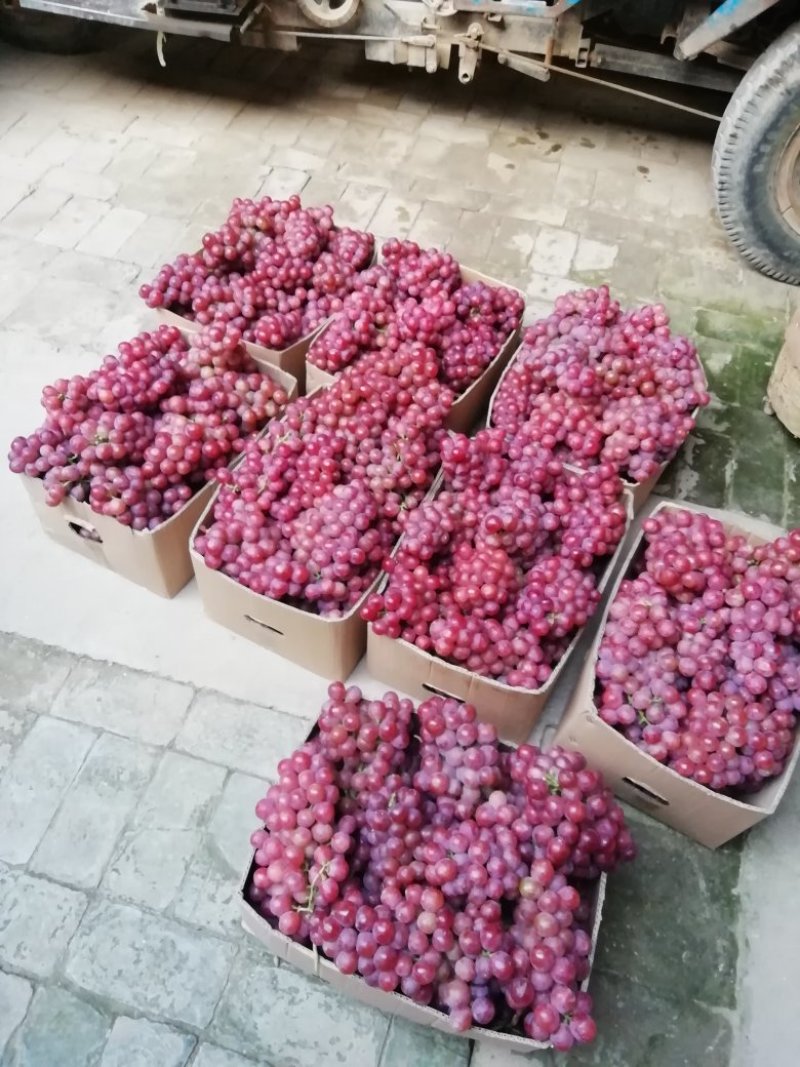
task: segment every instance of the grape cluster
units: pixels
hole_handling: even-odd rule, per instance
[[[643,524],[645,548],[637,558],[633,575],[623,582],[610,608],[596,666],[599,716],[653,758],[712,790],[740,793],[755,790],[767,779],[780,774],[791,752],[800,704],[800,529],[765,545],[754,545],[707,515],[677,508],[660,509]]]
[[[514,1031],[562,1050],[592,1041],[596,1032],[590,996],[581,988],[589,972],[592,883],[636,854],[621,808],[580,753],[524,745],[512,752],[499,744],[494,727],[478,721],[473,707],[436,696],[418,706],[389,692],[380,700],[366,700],[358,688],[332,683],[314,736],[278,766],[278,779],[255,809],[263,827],[253,833],[254,869],[245,891],[252,905],[285,935],[318,948],[343,974],[358,974],[371,986],[446,1012],[454,1029],[462,1032],[474,1025]]]
[[[198,535],[195,547],[209,565],[258,593],[331,617],[346,613],[362,599],[398,537],[405,515],[419,504],[431,484],[439,463],[444,421],[452,403],[452,393],[436,379],[436,361],[428,349],[410,343],[394,352],[374,351],[343,372],[329,388],[293,403],[259,440],[250,443],[237,470],[217,472],[223,484],[206,527]]]
[[[603,558],[611,555],[625,533],[627,517],[621,481],[609,464],[601,464],[586,473],[567,469],[525,426],[516,435],[499,429],[482,430],[473,438],[453,434],[442,444],[443,487],[434,498],[424,502],[408,516],[397,552],[383,565],[389,576],[382,590],[368,596],[360,612],[377,634],[400,638],[472,672],[521,688],[537,689],[546,682],[574,636],[593,613],[599,600],[597,581]]]
[[[568,460],[585,468],[606,461],[633,482],[642,482],[656,474],[662,464],[672,458],[694,426],[693,411],[709,402],[704,376],[694,347],[688,339],[671,334],[668,316],[662,306],[647,306],[624,313],[605,287],[567,294],[557,299],[553,313],[526,329],[523,344],[499,387],[491,412],[491,424],[512,430],[530,421],[542,442]]]
[[[260,371],[247,354],[237,330],[211,326],[185,340],[175,327],[164,326],[119,345],[117,356],[107,356],[95,371],[54,382],[43,390],[44,423],[28,437],[16,437],[10,446],[9,465],[12,471],[42,480],[48,505],[57,506],[69,496],[137,531],[152,529],[179,510],[216,470],[242,449],[244,440],[287,406],[286,390]]]
[[[270,199],[235,199],[224,223],[219,229],[204,235],[201,252],[179,255],[172,264],[165,265],[151,283],[141,286],[140,295],[150,307],[171,309],[185,318],[204,324],[228,324],[242,331],[244,339],[279,351],[316,329],[342,306],[342,301],[356,283],[360,271],[370,263],[374,254],[374,237],[368,233],[335,226],[331,206],[303,208],[297,195],[283,201]]]
[[[354,281],[353,291],[343,298],[341,309],[309,349],[308,360],[320,369],[333,374],[352,363],[363,353],[379,347],[394,351],[409,342],[416,342],[434,350],[438,359],[438,377],[458,394],[468,388],[483,372],[520,324],[524,303],[520,294],[504,287],[493,287],[480,282],[464,283],[458,263],[449,254],[433,249],[424,251],[412,241],[387,241],[382,250],[383,262],[361,273]]]

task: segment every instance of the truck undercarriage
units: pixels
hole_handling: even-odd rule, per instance
[[[206,38],[292,52],[309,39],[362,42],[367,59],[428,71],[455,70],[459,82],[471,83],[482,61],[495,61],[541,82],[555,76],[577,77],[721,122],[715,149],[714,176],[720,217],[732,241],[755,267],[779,279],[800,284],[800,24],[792,25],[797,6],[789,0],[475,0],[269,0],[44,0],[0,0],[0,8],[19,20],[71,16],[53,21],[83,31],[92,24],[110,23],[166,35]],[[710,111],[675,97],[676,85],[733,94],[727,108],[723,99]]]
[[[549,77],[554,61],[568,61],[575,69],[611,71],[730,92],[758,53],[758,45],[724,40],[776,6],[780,0],[728,0],[715,10],[704,0],[647,0],[637,3],[608,0],[392,0],[275,0],[268,4],[252,0],[19,0],[19,8],[177,35],[202,37],[294,51],[309,37],[363,41],[367,59],[435,70],[456,67],[460,81],[471,82],[482,54],[492,55],[517,70],[543,80]],[[765,32],[781,23],[774,19]]]

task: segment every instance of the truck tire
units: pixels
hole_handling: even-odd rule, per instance
[[[717,134],[713,154],[713,173],[718,213],[725,231],[745,259],[764,274],[785,282],[800,284],[800,22],[785,31],[759,58],[746,74],[730,100]]]
[[[98,46],[101,27],[99,22],[21,9],[0,7],[0,36],[12,43],[29,50],[60,54],[72,54],[90,51]]]

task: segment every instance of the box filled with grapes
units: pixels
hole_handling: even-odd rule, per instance
[[[619,797],[706,846],[714,849],[773,814],[782,798],[797,763],[796,723],[800,708],[800,531],[789,532],[743,515],[665,501],[648,516],[613,589],[595,643],[557,735],[557,744],[580,750],[599,769]]]
[[[699,410],[709,402],[707,379],[693,342],[671,331],[668,314],[662,306],[650,306],[624,311],[605,285],[595,289],[564,294],[556,300],[551,314],[525,329],[522,342],[503,373],[490,400],[487,425],[512,430],[528,421],[537,428],[542,440],[551,442],[562,459],[585,468],[600,462],[612,462],[632,493],[634,508],[638,513],[694,426]]]
[[[417,389],[410,387],[420,365],[415,361],[386,367],[381,351],[367,353],[329,386],[302,397],[246,447],[241,464],[217,480],[223,482],[191,537],[191,555],[204,608],[215,621],[273,652],[327,677],[347,677],[366,649],[366,621],[361,612],[365,599],[382,577],[382,568],[395,548],[405,522],[431,490],[440,466],[449,396],[438,381],[425,382]]]
[[[338,614],[322,615],[255,591],[219,570],[210,568],[196,548],[196,539],[204,530],[215,501],[213,496],[190,536],[190,555],[204,610],[211,619],[230,630],[314,673],[327,677],[336,676],[347,677],[362,657],[366,646],[366,626],[359,613],[361,599],[353,606]],[[371,589],[381,580],[374,578]]]
[[[187,548],[190,532],[211,497],[213,486],[208,484],[196,491],[192,497],[176,514],[162,522],[155,530],[138,531],[120,523],[114,517],[97,513],[89,504],[68,497],[56,507],[47,505],[45,488],[40,480],[26,478],[24,484],[43,531],[59,544],[70,549],[161,596],[172,598],[191,580],[193,574]]]
[[[226,537],[231,518],[225,496],[230,487],[222,486],[208,500],[189,537],[189,552],[204,610],[218,624],[322,677],[348,677],[366,652],[367,625],[360,614],[365,598],[381,584],[380,566],[365,560],[351,571],[352,590],[345,590],[339,600],[327,600],[321,589],[321,576],[306,575],[304,588],[291,589],[291,561],[274,554],[275,576],[282,588],[267,590],[256,573],[247,573],[237,559],[229,563],[212,559],[216,548],[211,542],[218,528]],[[321,538],[342,513],[351,518],[355,514],[367,515],[370,502],[358,489],[338,485],[327,499],[320,498],[313,517],[305,513],[303,519],[320,522],[316,532]],[[235,477],[248,479],[248,462],[255,466],[260,458],[254,448],[243,459]],[[387,539],[381,547],[379,537],[366,533],[379,557],[391,553],[394,542]],[[384,528],[384,538],[393,536]],[[262,527],[270,526],[269,518]]]
[[[355,362],[364,352],[382,348],[390,355],[425,347],[436,361],[436,377],[455,395],[447,419],[448,429],[467,432],[478,422],[501,375],[518,344],[525,303],[523,294],[515,287],[458,263],[451,255],[435,249],[423,250],[412,241],[392,241],[384,244],[381,261],[359,275],[353,292],[344,299],[342,307],[307,346],[305,373],[307,391],[330,384],[338,372]]]
[[[513,432],[485,428],[471,438],[454,433],[442,447],[442,472],[434,493],[409,516],[381,587],[365,601],[362,616],[368,620],[367,666],[378,680],[420,699],[436,692],[475,705],[481,720],[494,724],[504,741],[519,744],[528,739],[621,557],[625,536],[633,515],[629,491],[608,464],[587,472],[571,468],[540,444],[528,426]]]
[[[254,859],[248,868],[240,889],[241,920],[244,930],[259,941],[269,952],[305,974],[322,980],[347,997],[383,1012],[452,1036],[454,1031],[448,1015],[435,1007],[418,1003],[400,992],[386,992],[371,986],[359,975],[342,973],[334,964],[312,947],[301,944],[279,931],[276,922],[265,917],[254,908],[247,895],[256,866]],[[462,1038],[488,1044],[521,1054],[554,1047],[549,1041],[538,1041],[521,1034],[473,1024],[469,1029],[459,1033]],[[601,923],[607,880],[603,873],[594,885],[591,901],[591,927],[592,961]],[[590,975],[581,982],[581,991],[585,993],[589,989]]]
[[[313,339],[353,287],[359,273],[374,263],[375,240],[372,234],[336,224],[331,206],[304,207],[296,194],[284,200],[235,198],[222,226],[203,235],[202,247],[193,253],[183,253],[161,268],[157,276],[139,289],[141,297],[165,322],[194,331],[199,325],[236,326],[240,330],[250,356],[285,370],[297,379],[301,392],[305,391],[305,355]]]
[[[274,783],[255,807],[259,827],[251,836],[253,855],[240,888],[241,923],[270,953],[360,1002],[418,1024],[521,1052],[551,1047],[563,1050],[591,1042],[597,1033],[588,989],[608,878],[637,852],[622,811],[600,777],[579,754],[531,746],[514,749],[500,743],[493,727],[476,721],[475,709],[434,695],[419,705],[390,691],[377,700],[365,698],[359,689],[336,681],[306,742],[278,765]],[[569,821],[575,813],[585,829],[603,826],[603,833],[579,834]]]
[[[160,595],[171,598],[191,579],[193,571],[189,553],[189,535],[212,497],[214,473],[237,460],[246,438],[258,432],[298,394],[295,378],[274,366],[257,367],[236,337],[210,335],[205,329],[194,333],[163,325],[118,345],[118,353],[87,374],[59,380],[43,389],[42,402],[48,416],[45,424],[29,436],[14,439],[9,458],[11,469],[20,474],[43,530],[58,543]]]

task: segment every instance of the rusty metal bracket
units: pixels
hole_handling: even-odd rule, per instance
[[[459,58],[458,79],[463,85],[471,82],[475,74],[480,57],[480,43],[483,36],[483,28],[480,23],[475,22],[470,24],[465,34],[457,36]]]
[[[498,51],[497,60],[500,64],[541,81],[548,81],[550,77],[550,68],[543,63],[510,52]]]

